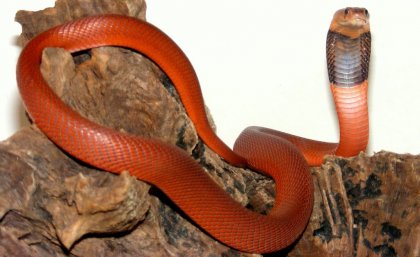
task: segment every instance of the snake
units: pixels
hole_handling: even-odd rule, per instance
[[[59,147],[73,157],[99,169],[118,174],[125,171],[139,179],[159,188],[197,225],[210,236],[223,244],[243,252],[258,253],[271,253],[290,246],[302,235],[309,221],[314,203],[314,186],[309,166],[320,166],[325,155],[354,156],[365,150],[368,142],[369,129],[367,99],[368,76],[371,40],[368,11],[364,8],[350,7],[336,11],[328,31],[326,49],[328,76],[338,118],[340,134],[338,144],[307,139],[271,129],[254,126],[246,128],[240,135],[231,150],[215,133],[206,115],[205,105],[198,78],[190,61],[177,44],[162,31],[150,23],[131,17],[114,14],[106,14],[81,18],[44,31],[29,41],[22,50],[17,65],[17,83],[25,109],[37,128]],[[184,150],[159,140],[121,132],[90,121],[65,104],[53,91],[44,79],[40,71],[43,50],[48,47],[58,47],[73,53],[101,46],[114,46],[127,48],[146,56],[161,68],[171,80],[177,91],[182,103],[200,138],[207,146],[229,164],[253,170],[271,177],[275,182],[275,204],[267,215],[254,212],[235,201],[210,178],[199,164]]]

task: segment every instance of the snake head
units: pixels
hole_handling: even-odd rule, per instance
[[[332,21],[330,26],[330,30],[352,38],[356,38],[362,34],[370,31],[369,20],[369,14],[368,10],[364,8],[352,7],[348,7],[339,10],[335,13]]]

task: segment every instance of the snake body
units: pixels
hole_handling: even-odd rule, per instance
[[[206,117],[204,103],[197,77],[191,64],[180,48],[165,34],[149,23],[132,18],[115,15],[105,15],[85,18],[58,26],[40,34],[29,42],[22,51],[17,66],[17,79],[21,95],[27,111],[34,122],[51,140],[71,155],[98,168],[117,173],[127,170],[133,175],[158,187],[174,201],[189,217],[214,238],[225,244],[242,251],[263,253],[276,251],[293,243],[303,232],[311,214],[313,203],[313,187],[308,165],[320,165],[325,154],[352,156],[365,149],[368,140],[367,83],[370,43],[368,15],[364,8],[346,8],[335,13],[328,35],[327,56],[330,85],[335,101],[340,124],[340,143],[328,143],[306,139],[270,129],[258,127],[247,128],[236,141],[233,151],[222,142],[213,131]],[[39,72],[43,49],[47,47],[61,47],[71,52],[75,52],[105,45],[120,46],[132,49],[149,57],[169,76],[176,88],[184,106],[200,137],[207,145],[229,163],[250,168],[271,176],[276,181],[276,203],[268,215],[263,215],[250,211],[233,200],[211,180],[197,163],[183,150],[155,139],[144,138],[123,133],[96,124],[83,117],[64,104],[49,87]]]

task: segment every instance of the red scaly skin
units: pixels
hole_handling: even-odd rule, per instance
[[[367,81],[347,88],[331,84],[337,107],[341,133],[339,145],[305,139],[269,129],[254,127],[246,129],[236,141],[234,151],[230,150],[213,132],[206,117],[203,98],[194,69],[182,51],[171,39],[158,29],[144,21],[116,15],[104,15],[86,18],[50,29],[33,39],[22,51],[17,68],[17,80],[24,104],[29,114],[38,127],[53,141],[71,155],[98,168],[117,173],[127,170],[131,174],[160,188],[189,216],[204,230],[221,242],[242,251],[264,253],[276,251],[292,244],[303,232],[310,217],[313,205],[313,186],[307,163],[319,166],[325,154],[355,155],[366,147],[368,130],[366,99]],[[133,49],[147,56],[160,66],[173,82],[188,114],[202,140],[229,163],[252,168],[272,177],[276,183],[276,204],[268,215],[260,215],[249,210],[234,201],[207,176],[196,162],[182,150],[159,141],[126,134],[98,125],[84,118],[64,104],[51,90],[40,73],[40,65],[43,49],[47,47],[60,47],[73,52],[105,45],[121,46]],[[360,16],[361,11],[356,7],[336,12],[330,29],[339,32],[342,20]],[[356,34],[351,26],[344,31]]]

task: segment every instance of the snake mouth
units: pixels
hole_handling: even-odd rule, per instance
[[[368,21],[366,19],[362,18],[355,18],[354,20],[357,22],[362,22],[366,23]]]
[[[365,24],[369,22],[365,19],[363,18],[356,18],[352,21],[355,23],[361,24]]]
[[[343,22],[342,25],[344,26],[348,26],[356,28],[362,28],[370,23],[369,22],[367,19],[366,19],[362,17],[355,17],[351,19],[351,20]]]

